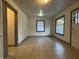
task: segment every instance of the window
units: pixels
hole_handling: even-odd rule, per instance
[[[79,22],[79,10],[75,10],[74,12],[73,10],[72,17],[74,18],[72,18],[75,24],[78,24]]]
[[[63,35],[64,35],[64,16],[61,17],[60,16],[57,20],[56,18],[56,29],[55,30],[56,34]]]
[[[36,32],[45,32],[45,20],[37,20],[36,23]]]

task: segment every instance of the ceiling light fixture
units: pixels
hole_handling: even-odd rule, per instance
[[[50,0],[37,0],[38,2],[38,4],[42,5],[46,5],[45,4],[49,3]]]
[[[41,9],[40,8],[40,13],[36,15],[43,17],[41,16],[44,16],[43,10]]]
[[[49,0],[44,0],[44,2],[45,4],[49,2]]]

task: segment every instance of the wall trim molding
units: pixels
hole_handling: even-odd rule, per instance
[[[27,36],[24,40],[20,42],[17,46],[20,46],[25,40],[29,38],[29,36]]]
[[[54,39],[55,37],[56,39],[61,41],[62,42],[67,44],[71,46],[71,44],[59,38],[54,35],[53,34]]]
[[[45,36],[27,36],[22,42],[17,45],[8,45],[8,46],[12,46],[15,47],[16,46],[16,48],[18,46],[22,44],[24,41],[30,37],[53,37],[53,35],[47,35]]]
[[[16,45],[7,45],[10,47],[14,47],[18,45]]]
[[[28,36],[31,37],[53,37],[53,35],[44,35],[42,36]]]
[[[27,36],[22,42],[17,45],[17,46],[21,45],[24,41],[30,37],[53,37],[62,42],[67,44],[71,46],[71,44],[59,38],[54,35],[48,35],[46,36]]]

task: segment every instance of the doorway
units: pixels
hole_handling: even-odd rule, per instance
[[[71,30],[71,34],[70,37],[71,35],[70,39],[71,45],[76,48],[79,49],[79,8],[77,8],[71,12],[71,28],[70,32]]]
[[[5,26],[4,24],[5,29],[6,30],[4,30],[6,34],[3,34],[7,37],[3,40],[6,42],[3,42],[7,44],[4,44],[6,48],[4,48],[5,52],[4,50],[4,56],[7,57],[8,55],[8,50],[10,46],[13,47],[13,46],[17,46],[18,44],[18,19],[17,15],[18,17],[17,10],[16,9],[12,7],[9,3],[5,2],[4,7],[5,5],[4,11],[5,17],[4,15],[5,18],[4,23],[5,21]]]
[[[18,30],[17,32],[18,27],[17,29],[18,25],[17,27],[18,24],[17,19],[17,12],[11,5],[6,2],[6,9],[7,13],[6,11],[7,19],[7,33],[8,45],[13,46],[17,46],[17,36]]]

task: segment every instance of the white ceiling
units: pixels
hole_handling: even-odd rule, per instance
[[[47,17],[50,17],[55,15],[68,7],[74,3],[78,1],[79,1],[79,0],[50,0],[50,2],[46,5],[40,5],[35,1],[37,0],[14,0],[16,4],[17,2],[18,5],[28,16],[33,17],[39,17],[37,15],[40,11],[40,9],[42,9],[44,14],[46,14],[43,16]]]

